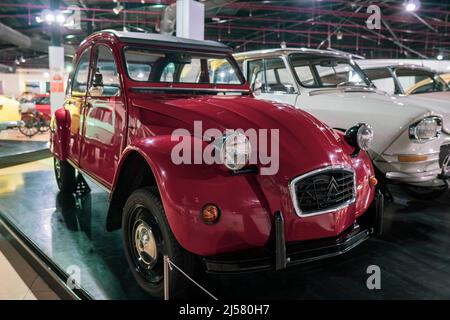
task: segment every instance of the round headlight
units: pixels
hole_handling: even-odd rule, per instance
[[[250,155],[251,149],[250,143],[246,136],[239,132],[234,132],[224,136],[219,150],[220,154],[220,159],[223,165],[230,170],[239,170],[245,167],[249,162]]]
[[[442,129],[441,124],[442,122],[440,118],[436,117],[428,117],[410,126],[409,134],[411,139],[420,141],[424,141],[431,140],[438,137],[440,134]]]
[[[370,125],[366,124],[361,124],[357,132],[357,141],[358,147],[362,150],[367,151],[372,145],[373,140],[374,132]]]

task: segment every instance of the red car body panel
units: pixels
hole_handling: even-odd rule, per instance
[[[372,163],[365,152],[361,152],[355,157],[350,156],[354,148],[347,144],[342,135],[331,129],[311,115],[288,105],[255,99],[251,96],[223,96],[149,93],[136,92],[135,88],[161,87],[192,88],[192,84],[167,84],[132,81],[125,74],[121,49],[126,44],[107,33],[90,37],[79,49],[76,60],[85,48],[95,43],[103,43],[112,48],[117,63],[122,89],[122,95],[102,102],[112,106],[115,121],[108,124],[113,132],[107,143],[86,137],[86,124],[78,121],[78,130],[74,130],[74,112],[66,105],[55,112],[56,125],[51,137],[51,148],[56,157],[69,160],[109,190],[113,195],[123,164],[129,155],[137,152],[147,161],[155,177],[170,227],[178,242],[187,250],[198,255],[207,256],[264,246],[268,242],[273,226],[273,212],[282,211],[285,222],[285,236],[287,242],[292,242],[335,237],[351,226],[360,215],[367,211],[373,200],[375,189],[369,185],[369,177],[374,175]],[[184,128],[192,132],[194,121],[202,120],[203,131],[209,128],[226,129],[279,129],[279,169],[276,174],[266,176],[255,174],[232,175],[219,165],[175,165],[171,160],[171,150],[177,142],[170,139],[174,129]],[[299,217],[295,211],[288,187],[291,180],[305,173],[328,166],[353,168],[356,179],[356,201],[343,209],[328,213],[307,217]],[[200,210],[207,203],[216,203],[221,209],[221,218],[217,224],[207,225],[200,218]],[[218,85],[214,88],[249,89],[246,85]],[[87,106],[78,110],[84,118],[92,107],[87,100]],[[195,84],[195,88],[212,88],[207,84]],[[202,137],[189,136],[193,141]]]

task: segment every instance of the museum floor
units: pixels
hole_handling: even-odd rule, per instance
[[[343,256],[296,267],[279,273],[261,273],[226,276],[198,274],[194,278],[220,299],[442,299],[450,299],[450,274],[448,267],[450,260],[450,193],[436,201],[417,201],[404,194],[400,188],[393,188],[394,203],[386,203],[383,239],[370,240]],[[74,266],[80,270],[80,282],[88,297],[95,299],[139,299],[148,297],[135,283],[125,261],[120,231],[109,233],[105,231],[105,214],[108,202],[108,195],[91,183],[92,192],[84,196],[64,196],[58,192],[54,179],[52,163],[50,158],[22,165],[0,169],[0,217],[25,235],[39,250],[62,270],[73,270]],[[366,271],[369,265],[378,265],[381,271],[381,290],[369,290],[365,283],[369,276]],[[190,298],[209,299],[207,295],[193,287]]]

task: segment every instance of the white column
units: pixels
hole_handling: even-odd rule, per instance
[[[56,109],[63,105],[64,101],[64,47],[59,47],[49,46],[49,60],[50,82],[50,94],[51,112],[54,113]]]
[[[204,4],[198,2],[193,0],[177,0],[176,7],[176,33],[177,37],[181,37],[199,40],[204,40],[204,25],[205,13]]]

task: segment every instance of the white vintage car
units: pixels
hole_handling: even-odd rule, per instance
[[[416,196],[429,198],[441,195],[448,187],[447,180],[450,176],[446,173],[450,158],[450,117],[435,109],[431,103],[426,107],[410,98],[399,98],[378,90],[374,86],[350,56],[339,52],[305,49],[291,49],[282,48],[234,54],[242,68],[256,97],[288,103],[309,112],[336,129],[346,130],[356,122],[367,122],[373,127],[375,134],[373,145],[369,152],[383,181],[400,183],[406,186],[408,190]]]

